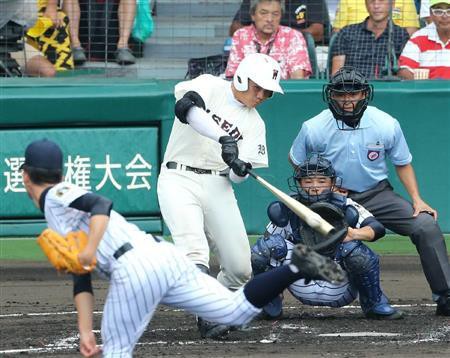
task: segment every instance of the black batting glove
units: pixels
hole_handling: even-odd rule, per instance
[[[227,165],[231,167],[231,164],[238,159],[239,152],[236,140],[233,137],[229,136],[223,136],[219,138],[219,142],[222,146],[222,152],[221,154],[222,158]]]
[[[248,169],[252,169],[252,165],[250,163],[242,161],[243,160],[237,159],[236,159],[230,166],[234,173],[239,176],[241,177],[245,177],[248,173],[247,171]]]

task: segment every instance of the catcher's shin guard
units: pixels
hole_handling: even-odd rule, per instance
[[[305,245],[302,244],[298,244],[293,248],[291,262],[290,264],[293,269],[297,269],[299,274],[304,278],[308,280],[321,280],[331,282],[341,282],[346,279],[346,274],[340,266],[336,262],[331,259],[321,255]]]
[[[380,286],[380,281],[379,258],[371,249],[359,241],[352,241],[341,244],[339,252],[342,258],[344,266],[349,276],[349,280],[357,289],[359,293],[359,301],[364,314],[367,318],[380,319],[398,319],[403,317],[403,312],[395,309],[389,303]]]

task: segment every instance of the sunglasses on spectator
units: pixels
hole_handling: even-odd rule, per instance
[[[449,18],[450,16],[450,8],[445,9],[437,8],[431,8],[431,11],[434,16],[438,16],[439,17],[444,15],[445,13]]]

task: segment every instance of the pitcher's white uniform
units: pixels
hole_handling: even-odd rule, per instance
[[[145,329],[159,303],[183,309],[207,319],[230,325],[245,324],[261,311],[250,304],[241,290],[234,292],[228,290],[213,278],[201,272],[193,263],[171,244],[157,241],[134,225],[129,223],[117,212],[111,211],[108,227],[98,246],[96,254],[97,262],[96,269],[106,276],[110,278],[110,285],[104,309],[101,332],[102,336],[104,357],[131,357],[133,348]],[[62,235],[79,230],[89,232],[90,214],[70,207],[72,202],[88,192],[74,185],[62,182],[42,194],[40,201],[49,227]],[[117,259],[118,253],[125,244],[127,248]]]
[[[218,280],[229,288],[236,289],[243,285],[251,276],[250,252],[247,235],[230,180],[223,172],[228,168],[221,157],[221,147],[218,142],[201,135],[190,126],[182,123],[175,118],[158,181],[158,195],[161,211],[176,246],[182,249],[194,263],[209,267],[209,240],[212,248],[219,258],[221,267]],[[265,134],[265,125],[255,108],[246,107],[234,98],[231,87],[231,82],[209,75],[202,75],[193,80],[179,83],[175,88],[175,96],[178,101],[187,91],[195,91],[201,96],[205,103],[209,119],[222,129],[225,135],[229,135],[238,140],[239,158],[252,164],[253,168],[268,167],[268,159]],[[208,174],[199,174],[193,171],[185,170],[186,166],[212,171]],[[168,162],[177,164],[176,169],[167,169]]]

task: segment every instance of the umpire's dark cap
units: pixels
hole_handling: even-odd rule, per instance
[[[24,166],[35,168],[50,170],[62,170],[63,164],[63,155],[61,150],[59,146],[54,142],[45,138],[41,139],[33,142],[28,145],[25,151],[25,162],[21,165],[20,169],[24,169]]]

